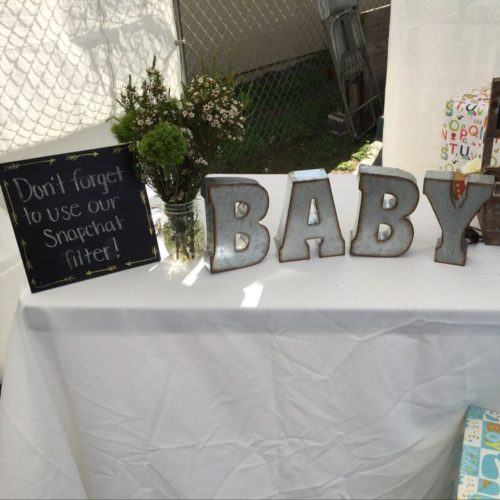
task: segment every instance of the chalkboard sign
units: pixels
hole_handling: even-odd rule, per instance
[[[146,190],[133,173],[131,154],[126,146],[122,145],[2,164],[0,166],[0,182],[32,293],[154,262],[160,258]]]

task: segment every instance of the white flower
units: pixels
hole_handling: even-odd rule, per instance
[[[181,127],[181,131],[190,139],[194,138],[193,137],[193,134],[191,130],[189,128],[185,127]]]
[[[197,164],[209,165],[208,164],[208,162],[200,155],[194,159],[194,163]]]

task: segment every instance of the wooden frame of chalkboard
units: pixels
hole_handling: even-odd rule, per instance
[[[94,149],[20,161],[0,164],[0,182],[32,293],[79,281],[102,276],[122,270],[159,261],[160,255],[146,189],[134,174],[132,156],[126,145]]]

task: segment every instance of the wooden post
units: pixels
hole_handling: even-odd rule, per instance
[[[499,111],[500,103],[500,78],[493,78],[492,83],[486,130],[484,138],[484,146],[482,160],[481,172],[495,173],[496,178],[496,169],[491,169],[491,163],[494,139],[500,138],[500,115]],[[491,199],[483,205],[478,214],[478,219],[482,230],[485,244],[500,245],[500,182],[496,181],[494,184],[494,190]]]
[[[493,143],[496,138],[500,138],[500,115],[499,111],[500,103],[500,78],[494,78],[492,81],[490,100],[487,122],[487,126],[484,139],[484,146],[482,160],[482,172],[484,172],[486,168],[490,168],[493,148]]]

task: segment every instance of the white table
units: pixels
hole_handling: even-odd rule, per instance
[[[27,284],[26,278],[16,243],[15,238],[7,211],[3,208],[2,203],[3,199],[0,199],[0,385],[2,380],[6,348],[8,340],[8,336],[20,292]]]
[[[450,498],[459,457],[462,422],[468,403],[500,409],[500,248],[481,246],[470,247],[465,268],[433,263],[438,227],[426,198],[422,197],[413,219],[416,236],[408,255],[394,259],[342,257],[278,264],[274,243],[268,257],[259,266],[215,275],[195,263],[186,270],[175,268],[167,260],[150,267],[143,267],[33,295],[23,292],[11,335],[0,407],[0,498],[79,498]],[[358,194],[355,177],[336,175],[333,186],[341,227],[346,238],[354,223]],[[274,235],[281,209],[285,176],[255,176],[271,193],[271,208],[265,221]]]

